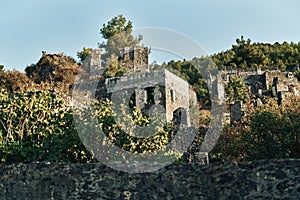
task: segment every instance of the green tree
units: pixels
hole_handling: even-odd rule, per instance
[[[265,104],[255,108],[249,104],[247,114],[242,120],[242,121],[225,127],[218,143],[210,154],[212,158],[222,161],[228,160],[233,161],[249,161],[263,159],[275,159],[298,158],[300,157],[300,128],[299,124],[300,120],[300,99],[296,97],[290,97],[290,99],[285,101],[279,106],[276,100],[269,98],[264,100]]]
[[[107,24],[103,24],[103,26],[100,30],[101,33],[103,38],[106,39],[108,39],[113,36],[124,31],[129,31],[131,32],[133,27],[132,24],[132,22],[130,21],[127,22],[127,20],[123,15],[119,15],[115,17],[113,17],[109,22],[108,20]]]
[[[73,111],[66,101],[58,95],[48,91],[23,92],[12,95],[5,90],[0,89],[0,99],[1,103],[0,108],[0,163],[9,164],[13,163],[39,161],[66,162],[92,162],[93,158],[83,145],[76,131],[73,119]]]
[[[230,76],[230,79],[225,88],[226,93],[227,97],[230,102],[237,101],[245,101],[250,98],[249,97],[249,96],[246,86],[241,79],[236,76]]]
[[[292,68],[300,64],[300,43],[292,43],[284,42],[281,44],[277,42],[273,44],[265,43],[252,43],[250,39],[245,40],[243,36],[242,36],[236,40],[236,44],[232,45],[232,48],[226,51],[213,55],[212,57],[216,64],[221,67],[228,66],[240,68],[275,68],[283,70]]]
[[[76,76],[80,70],[78,63],[73,58],[62,53],[58,54],[47,54],[45,52],[37,63],[27,67],[25,70],[27,77],[29,78],[37,84],[47,84],[51,87],[59,90],[65,93],[69,93],[69,88],[74,82]]]
[[[103,78],[110,78],[119,76],[123,76],[124,74],[128,73],[127,69],[119,64],[118,59],[115,55],[112,55],[111,57],[107,59],[108,61],[108,66],[107,64],[106,69],[103,74]]]
[[[127,21],[127,19],[122,15],[118,15],[106,23],[108,24],[103,24],[103,26],[100,30],[100,33],[102,37],[107,41],[98,46],[105,49],[107,53],[106,56],[107,58],[114,54],[118,56],[119,54],[119,49],[125,47],[132,47],[136,45],[142,40],[142,36],[140,34],[136,37],[134,36],[132,32],[133,26],[131,21]]]
[[[232,49],[235,53],[235,58],[234,56],[233,61],[238,67],[245,68],[249,67],[251,68],[264,67],[268,64],[268,60],[261,49],[260,49],[258,45],[254,44],[251,44],[251,40],[249,39],[245,40],[243,36],[241,36],[241,38],[236,40],[237,44],[232,46]]]
[[[9,71],[0,71],[0,88],[6,89],[8,91],[12,93],[15,92],[25,91],[26,90],[31,89],[34,84],[33,81],[28,78],[25,73],[22,73],[16,70],[11,71],[7,70]]]
[[[81,50],[83,51],[77,52],[77,56],[81,64],[82,64],[85,59],[90,55],[92,54],[93,49],[91,48],[85,48],[85,47]]]

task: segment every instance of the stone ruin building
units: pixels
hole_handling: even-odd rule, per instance
[[[279,105],[286,99],[292,96],[298,96],[300,89],[300,83],[294,75],[297,70],[297,66],[293,70],[287,71],[282,71],[274,69],[272,70],[259,70],[261,69],[253,70],[241,70],[229,68],[221,69],[220,73],[223,83],[226,85],[229,81],[230,76],[236,76],[242,80],[248,88],[248,92],[252,98],[252,100],[256,106],[262,103],[261,98],[264,96],[272,97],[276,99]],[[230,120],[231,122],[240,120],[243,114],[245,108],[242,102],[235,102],[230,105]]]
[[[98,99],[103,99],[107,98],[111,100],[116,100],[116,97],[126,98],[124,100],[130,108],[136,107],[140,109],[144,114],[149,116],[149,109],[153,106],[161,106],[165,109],[165,113],[163,113],[167,122],[174,120],[181,120],[180,124],[190,125],[190,108],[195,106],[197,103],[196,93],[192,90],[187,82],[169,71],[165,69],[163,70],[149,71],[148,59],[149,51],[147,47],[136,46],[134,47],[120,49],[120,53],[118,56],[118,60],[119,64],[127,68],[132,73],[122,76],[99,80],[95,96]],[[92,54],[83,64],[84,65],[89,66],[92,71],[89,73],[91,77],[101,75],[106,70],[105,62],[101,60],[101,50],[95,50]]]
[[[130,74],[125,76],[106,79],[100,81],[96,93],[96,97],[100,99],[105,98],[112,99],[113,94],[116,98],[125,97],[126,101],[130,107],[136,106],[137,108],[141,109],[143,113],[149,116],[149,109],[153,106],[162,106],[165,110],[165,117],[168,122],[178,119],[181,119],[180,124],[190,125],[190,107],[196,106],[197,100],[196,93],[192,90],[187,82],[165,69],[163,70],[159,70],[134,74]]]

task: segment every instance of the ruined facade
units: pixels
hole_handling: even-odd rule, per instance
[[[87,70],[86,73],[84,73],[85,76],[89,76],[83,79],[86,80],[96,79],[102,76],[106,68],[105,69],[105,64],[103,60],[102,59],[102,51],[101,49],[97,49],[92,51],[91,55],[86,57],[82,64],[82,68],[85,70]]]
[[[149,53],[149,49],[146,47],[139,46],[135,46],[133,47],[125,47],[121,49],[120,48],[120,53],[118,56],[118,60],[120,64],[128,69],[132,72],[136,73],[137,72],[142,72],[149,71],[148,66]]]
[[[293,71],[268,70],[263,71],[259,69],[253,70],[246,70],[230,69],[222,69],[219,74],[221,75],[222,81],[225,85],[229,82],[230,76],[236,76],[242,80],[245,84],[247,86],[250,97],[256,102],[255,105],[261,104],[261,97],[265,96],[277,98],[278,104],[292,96],[298,96],[300,89],[300,83],[295,76],[295,72],[297,69]],[[229,105],[230,119],[231,122],[240,120],[243,115],[244,109],[245,109],[242,102],[234,102],[233,104]]]
[[[145,72],[149,71],[149,65],[148,61],[149,57],[149,48],[140,46],[136,46],[132,47],[127,47],[121,48],[117,57],[119,65],[123,66],[124,67],[131,73],[138,73]],[[88,80],[89,80],[101,78],[102,75],[106,69],[106,65],[108,64],[103,57],[103,51],[100,49],[96,49],[94,50],[93,50],[91,55],[86,58],[82,64],[82,68],[86,70],[88,70],[85,75],[90,77],[86,78]]]
[[[258,69],[253,71],[247,70],[248,71],[240,70],[234,70],[224,70],[220,71],[221,76],[224,84],[228,83],[230,76],[236,76],[241,79],[242,79],[245,84],[248,88],[249,93],[254,95],[263,96],[270,96],[280,98],[290,94],[298,95],[298,91],[300,91],[300,83],[296,77],[294,76],[295,72],[288,72],[276,70],[267,70],[263,71]]]
[[[125,76],[106,79],[99,82],[96,93],[96,97],[99,99],[107,98],[120,103],[124,102],[128,106],[132,108],[135,106],[140,109],[141,109],[144,114],[149,115],[150,108],[153,106],[161,106],[166,110],[164,114],[167,122],[174,120],[181,119],[180,123],[183,124],[190,125],[190,114],[191,110],[190,108],[195,106],[197,102],[196,93],[192,90],[187,82],[165,69],[135,74],[130,74]]]

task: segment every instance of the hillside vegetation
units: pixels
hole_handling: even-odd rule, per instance
[[[64,54],[48,54],[44,52],[38,62],[27,67],[24,72],[4,70],[0,65],[0,163],[7,164],[12,163],[37,161],[68,162],[94,162],[95,158],[83,145],[76,130],[73,117],[74,111],[66,96],[70,95],[70,90],[77,74],[81,72],[80,66],[82,62],[91,52],[91,48],[84,48],[82,52],[78,52],[79,64],[73,58]],[[263,98],[264,104],[257,108],[248,107],[247,114],[241,122],[224,127],[223,133],[215,149],[210,153],[210,157],[214,160],[222,161],[226,160],[237,161],[278,158],[300,158],[300,115],[299,111],[300,105],[300,99],[296,97],[279,106],[272,98]],[[241,37],[230,49],[214,55],[208,58],[221,68],[229,66],[236,69],[259,68],[275,68],[283,70],[289,69],[299,66],[300,58],[300,43],[276,43],[272,44],[254,43]],[[157,129],[157,133],[148,138],[138,138],[125,133],[115,122],[111,101],[95,101],[96,108],[95,112],[100,126],[109,138],[110,142],[127,151],[145,154],[149,152],[157,152],[164,149],[174,136],[177,127],[171,123]],[[151,69],[157,69],[166,68],[188,81],[196,92],[201,105],[210,105],[210,100],[208,88],[205,80],[192,63],[197,62],[205,62],[207,58],[194,58],[192,62],[186,61],[170,61],[161,65],[152,64]],[[102,37],[108,40],[100,45],[105,48],[109,46],[112,52],[106,54],[105,59],[111,59],[116,56],[112,53],[115,47],[107,35],[115,34],[124,29],[127,31],[127,42],[135,44],[141,41],[142,37],[135,38],[131,36],[132,22],[128,21],[122,16],[117,16],[101,28]],[[130,114],[125,116],[128,122],[144,126],[149,125],[149,119],[143,115],[137,108]],[[204,115],[199,116],[200,127],[198,136],[194,142],[195,147],[200,145],[210,120],[208,112]],[[247,103],[248,98],[243,89],[243,84],[238,81],[232,81],[226,90],[234,98],[241,88],[240,98]],[[117,74],[122,70],[116,61],[106,68],[110,75]],[[187,155],[180,155],[175,152],[167,154],[176,158],[181,161],[186,161]],[[81,111],[83,122],[87,111]],[[188,151],[193,154],[193,146]]]

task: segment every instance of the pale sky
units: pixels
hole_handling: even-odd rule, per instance
[[[0,64],[4,65],[6,70],[16,69],[22,71],[29,65],[38,61],[44,50],[48,53],[64,53],[76,58],[76,53],[84,47],[96,48],[98,42],[102,41],[99,31],[103,24],[115,16],[122,14],[133,22],[134,28],[155,27],[168,28],[182,33],[192,38],[204,47],[208,54],[216,53],[230,48],[235,43],[235,39],[243,35],[255,42],[280,42],[287,41],[300,42],[300,0],[208,0],[204,1],[200,0],[153,0],[149,1],[137,0],[113,0],[109,1],[95,0],[28,0],[24,1],[18,0],[1,1],[0,34]]]

